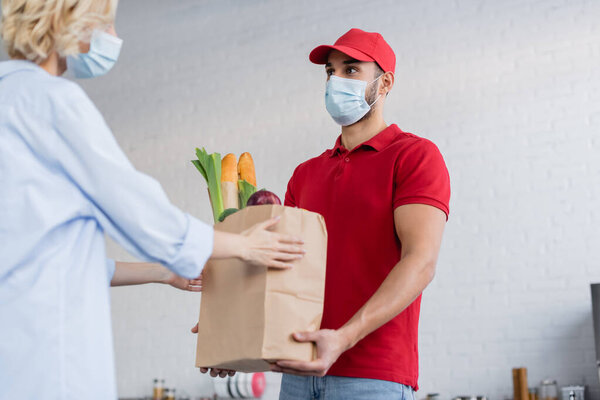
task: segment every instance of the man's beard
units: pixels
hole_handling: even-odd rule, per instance
[[[377,81],[377,84],[373,85],[372,86],[365,95],[365,99],[367,104],[371,105],[369,110],[357,123],[367,120],[372,116],[374,103],[377,99],[377,92],[379,84],[379,81]]]

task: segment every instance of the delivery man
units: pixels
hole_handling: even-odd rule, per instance
[[[341,127],[341,134],[332,148],[298,166],[290,179],[284,205],[303,208],[324,215],[329,235],[324,310],[321,330],[294,334],[298,342],[316,342],[317,358],[312,362],[280,361],[272,366],[273,371],[284,372],[279,400],[325,399],[330,400],[375,400],[412,399],[418,386],[418,327],[421,293],[433,279],[444,228],[449,211],[450,183],[445,163],[438,149],[431,141],[403,131],[396,124],[388,125],[383,118],[385,101],[394,84],[395,54],[380,34],[351,29],[337,40],[333,46],[319,46],[310,53],[310,62],[324,64],[327,78],[325,97],[326,109]]]

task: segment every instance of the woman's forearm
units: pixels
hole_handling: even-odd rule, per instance
[[[111,282],[111,286],[135,285],[149,283],[165,283],[167,279],[171,276],[171,272],[166,268],[159,264],[136,262],[115,262],[115,271]]]
[[[228,233],[215,230],[214,233],[214,239],[213,250],[211,258],[215,259],[226,258],[242,258],[243,241],[244,237],[237,234]]]

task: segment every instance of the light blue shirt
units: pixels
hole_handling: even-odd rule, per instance
[[[14,60],[0,63],[0,397],[8,399],[115,399],[116,393],[108,283],[115,265],[106,258],[104,236],[105,232],[140,259],[162,263],[178,274],[188,278],[197,277],[211,253],[213,245],[213,228],[184,213],[171,204],[161,187],[154,179],[135,170],[120,148],[96,107],[76,83],[51,75],[33,63]]]

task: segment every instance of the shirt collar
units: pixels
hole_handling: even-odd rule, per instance
[[[331,155],[331,157],[348,150],[344,148],[341,142],[341,134],[337,139],[333,149],[332,149],[330,157]]]
[[[368,147],[376,151],[381,151],[391,143],[394,139],[399,129],[396,124],[392,124],[370,139],[364,142],[357,146],[354,150],[364,147]],[[334,147],[331,152],[331,157],[343,152],[348,151],[341,143],[341,134],[337,139]]]
[[[5,61],[0,62],[0,79],[14,72],[30,70],[44,72],[48,73],[42,68],[38,65],[30,61],[26,60],[11,60]]]

